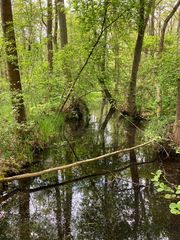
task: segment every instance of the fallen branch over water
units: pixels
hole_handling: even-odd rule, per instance
[[[124,167],[110,171],[106,170],[101,172],[94,173],[76,178],[67,180],[63,182],[53,183],[55,184],[50,184],[45,186],[41,186],[36,188],[30,189],[22,189],[18,188],[7,194],[1,197],[0,198],[0,204],[1,204],[6,201],[10,198],[16,194],[20,192],[26,193],[26,192],[31,194],[32,193],[44,190],[51,188],[58,187],[70,184],[81,181],[87,179],[97,177],[104,175],[114,174],[112,173],[114,173],[123,171],[133,166],[137,166],[146,164],[150,164],[156,161],[157,160],[152,160],[152,161],[136,163],[132,163]],[[143,185],[139,185],[139,187],[146,187]],[[121,191],[128,190],[132,190],[130,189],[124,189]]]
[[[37,177],[42,175],[45,174],[57,171],[63,171],[63,170],[78,166],[87,163],[89,163],[106,158],[114,155],[127,152],[144,146],[151,144],[157,140],[155,139],[152,140],[147,142],[130,148],[119,150],[109,153],[93,158],[88,159],[79,161],[74,163],[69,164],[57,167],[51,168],[36,172],[31,173],[27,173],[14,176],[10,177],[2,178],[0,179],[0,183],[4,182],[8,182],[16,180],[20,180],[28,178]]]

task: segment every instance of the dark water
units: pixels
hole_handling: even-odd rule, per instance
[[[130,239],[143,240],[157,240],[161,239],[168,240],[180,240],[180,217],[171,215],[168,208],[169,201],[162,198],[155,190],[150,180],[151,176],[151,172],[155,172],[159,168],[163,170],[169,182],[180,184],[179,173],[180,163],[176,162],[164,162],[159,160],[153,152],[153,146],[148,146],[117,156],[110,157],[100,161],[60,173],[45,175],[40,178],[30,179],[9,184],[6,190],[1,193],[0,198],[0,240],[36,240],[54,240],[58,239],[67,240],[71,239],[82,240],[126,240]],[[131,126],[124,123],[124,121],[119,121],[115,118],[111,120],[107,127],[104,131],[99,132],[97,120],[94,116],[88,129],[82,126],[80,127],[75,124],[69,125],[64,129],[60,129],[60,134],[59,141],[47,152],[41,156],[39,156],[40,162],[39,166],[33,166],[31,170],[34,171],[40,168],[46,168],[76,161],[100,155],[114,150],[132,146],[143,142],[141,133]],[[130,167],[120,172],[121,168],[130,164]],[[134,165],[138,163],[150,162],[154,160],[158,160],[153,162],[140,165]]]

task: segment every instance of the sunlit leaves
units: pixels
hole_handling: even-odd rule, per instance
[[[170,186],[169,186],[163,182],[162,182],[161,178],[163,175],[162,171],[160,170],[158,170],[154,175],[153,173],[153,178],[151,180],[156,188],[157,192],[161,193],[165,193],[164,198],[167,199],[175,199],[179,197],[178,195],[180,194],[180,185],[174,187]],[[170,211],[173,214],[180,214],[180,201],[176,203],[172,203],[169,205]]]
[[[172,203],[169,205],[170,211],[171,213],[176,215],[180,214],[180,201],[176,202],[178,203]]]

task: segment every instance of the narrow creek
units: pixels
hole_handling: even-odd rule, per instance
[[[169,202],[156,192],[151,181],[151,173],[156,171],[162,169],[167,179],[172,183],[180,184],[180,178],[179,173],[180,165],[180,161],[172,159],[167,160],[161,159],[154,153],[153,146],[147,146],[145,147],[136,149],[124,154],[114,156],[89,164],[60,173],[48,174],[41,177],[19,181],[15,181],[4,188],[0,193],[0,240],[37,240],[62,240],[67,240],[71,239],[80,240],[132,240],[130,239],[139,240],[179,240],[180,232],[180,217],[172,215],[169,211]],[[40,169],[71,163],[76,161],[93,157],[115,150],[137,145],[143,142],[143,133],[131,125],[127,126],[125,122],[116,118],[111,119],[104,131],[98,131],[99,127],[96,116],[97,115],[93,115],[89,127],[81,126],[74,124],[67,125],[64,129],[60,129],[60,135],[59,139],[53,147],[42,154],[37,156],[39,163],[32,166],[31,171],[36,171]],[[117,171],[128,164],[133,164],[123,171]],[[137,165],[131,163],[141,163],[145,164]]]

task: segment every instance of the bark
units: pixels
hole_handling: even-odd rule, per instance
[[[160,84],[156,81],[155,80],[156,91],[157,103],[157,107],[156,112],[157,116],[160,116],[162,111],[162,102],[161,91]],[[150,19],[150,24],[149,35],[151,36],[155,36],[155,6],[156,8],[155,3],[154,1],[152,8],[152,13]],[[151,51],[151,55],[153,59],[155,53],[153,48]],[[155,71],[154,70],[154,75],[156,75]]]
[[[152,11],[152,13],[150,19],[150,27],[149,32],[150,36],[155,36],[155,2],[153,2]]]
[[[136,116],[137,112],[136,105],[136,91],[137,77],[140,63],[144,37],[146,25],[145,22],[145,4],[144,0],[140,0],[139,16],[138,33],[136,44],[134,52],[134,56],[131,74],[130,84],[129,84],[128,103],[127,101],[129,115],[133,117]]]
[[[159,57],[161,57],[161,55],[164,50],[164,45],[165,35],[168,24],[176,12],[178,8],[180,5],[180,0],[178,0],[176,4],[174,6],[171,12],[170,13],[166,18],[163,25],[161,32],[160,40],[159,45]],[[157,83],[157,103],[158,107],[157,108],[157,116],[160,116],[160,114],[162,110],[162,106],[161,91],[159,86]],[[175,129],[174,134],[175,142],[177,142],[178,136],[179,135],[178,130],[178,121],[176,117]],[[178,105],[177,107],[176,105],[176,113],[177,111]],[[179,88],[179,82],[178,84],[178,90]],[[178,104],[178,99],[177,102]]]
[[[64,11],[64,0],[57,0],[58,10],[59,25],[60,29],[60,33],[61,49],[63,49],[68,43],[68,37],[67,30],[66,15]]]
[[[44,25],[47,29],[47,25],[45,21],[44,22],[44,17],[42,4],[42,0],[37,1],[39,2],[39,6],[41,14],[41,19],[42,25]]]
[[[115,59],[115,87],[114,91],[118,97],[119,94],[119,90],[120,80],[120,51],[118,41],[115,43],[114,49]]]
[[[180,10],[178,16],[178,20],[177,33],[177,34],[179,38],[180,26]]]
[[[177,95],[176,110],[176,118],[174,126],[174,141],[179,147],[180,145],[180,76],[178,80],[177,83]],[[178,74],[180,75],[180,73]]]
[[[112,117],[116,110],[113,106],[111,106],[109,111],[105,119],[101,125],[101,130],[104,131],[108,123]]]
[[[14,33],[13,16],[12,9],[11,0],[7,0],[5,1],[1,0],[1,11],[2,27],[5,40],[5,43],[6,49],[5,49],[7,57],[7,66],[8,76],[10,84],[10,89],[12,96],[12,103],[13,111],[15,119],[18,124],[21,124],[26,122],[26,116],[24,102],[22,92],[21,80],[20,75],[18,59],[18,55],[16,46],[15,31]]]
[[[163,25],[161,33],[161,36],[159,46],[159,51],[161,54],[164,49],[164,42],[166,30],[169,22],[176,12],[178,8],[180,5],[180,0],[178,0],[174,7],[170,13],[166,18]]]
[[[116,110],[117,106],[116,108],[116,102],[114,98],[112,96],[109,90],[106,85],[104,78],[106,78],[105,73],[106,64],[105,61],[105,49],[104,51],[104,58],[101,63],[101,75],[103,76],[98,78],[98,79],[100,86],[101,86],[104,97],[107,99],[110,104],[112,109],[115,110]]]
[[[57,42],[57,38],[58,26],[58,11],[57,0],[55,0],[55,10],[54,25],[54,40],[53,38],[54,42],[54,47],[56,50],[58,46]]]
[[[53,45],[52,28],[52,22],[53,24],[52,17],[52,0],[47,0],[47,15],[48,13],[47,18],[47,42],[48,58],[48,64],[49,72],[51,73],[53,70]]]
[[[32,22],[33,14],[33,5],[32,0],[31,0],[27,3],[25,3],[26,12],[28,20],[27,35],[27,37],[24,31],[24,37],[26,38],[27,42],[27,48],[25,48],[29,51],[31,51],[32,47],[33,39],[33,26]]]
[[[101,57],[100,62],[100,71],[101,73],[99,78],[98,76],[98,80],[100,85],[102,89],[103,97],[105,97],[108,101],[110,104],[113,111],[115,111],[117,109],[116,105],[116,101],[112,96],[107,86],[106,85],[106,68],[107,60],[106,62],[107,54],[107,31],[104,31],[104,36],[102,40],[102,52],[100,54]],[[106,23],[107,13],[107,2],[105,2],[104,5],[104,23]]]
[[[174,126],[174,140],[177,145],[180,146],[180,68],[179,71],[179,78],[177,82],[177,94],[176,111],[176,118]],[[179,16],[177,30],[177,56],[179,56],[179,39],[180,23],[180,13],[179,11]]]

